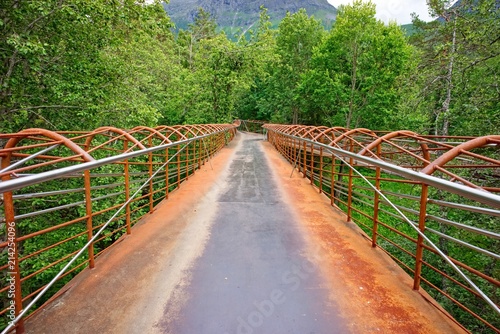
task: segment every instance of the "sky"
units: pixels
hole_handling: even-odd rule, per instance
[[[418,14],[420,19],[424,21],[429,21],[433,19],[428,15],[428,10],[426,0],[371,0],[376,6],[377,13],[376,17],[381,20],[387,23],[391,20],[396,20],[398,24],[406,24],[411,23],[411,18],[410,14],[414,12]],[[328,0],[329,3],[336,7],[340,5],[352,3],[352,0]]]

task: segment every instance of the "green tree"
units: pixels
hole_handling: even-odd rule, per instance
[[[182,78],[179,82],[180,93],[171,97],[179,102],[173,103],[182,109],[180,120],[187,123],[203,123],[230,122],[234,116],[236,102],[241,94],[250,86],[249,76],[251,64],[250,54],[244,43],[240,44],[230,41],[223,32],[217,33],[215,22],[207,13],[200,9],[196,21],[185,31],[181,31],[177,39],[178,53],[180,55],[183,68],[180,74]]]
[[[214,19],[210,15],[210,13],[206,12],[200,7],[195,18],[194,23],[189,25],[188,30],[180,30],[178,35],[177,42],[179,48],[179,52],[182,56],[183,60],[183,65],[188,68],[193,69],[194,63],[194,59],[198,49],[199,43],[202,40],[214,38],[217,35],[216,30],[217,26]]]
[[[344,125],[349,128],[354,127],[365,126],[376,129],[388,128],[400,97],[397,89],[399,77],[407,72],[412,50],[405,38],[404,32],[394,22],[387,26],[375,18],[375,5],[370,2],[355,1],[352,5],[340,6],[336,23],[324,42],[315,51],[312,62],[312,68],[303,79],[301,90],[301,97],[305,108],[309,108],[311,113],[318,111],[322,116],[321,120],[332,125]]]
[[[240,38],[239,42],[245,50],[249,64],[248,70],[249,72],[249,81],[251,84],[247,90],[242,91],[236,103],[236,111],[239,118],[246,119],[271,120],[271,110],[267,108],[267,104],[265,100],[266,86],[271,74],[270,72],[272,68],[276,67],[278,58],[276,54],[276,31],[271,28],[272,24],[266,8],[262,6],[260,14],[259,22],[256,28],[247,32],[250,37],[246,43],[246,39]]]
[[[123,62],[119,54],[136,54],[131,48],[139,48],[136,38],[145,38],[157,46],[159,41],[164,41],[169,32],[170,23],[158,1],[148,5],[144,1],[126,0],[116,4],[103,0],[86,0],[14,1],[3,1],[0,10],[0,55],[2,62],[0,73],[0,107],[1,131],[15,131],[28,127],[46,127],[54,130],[75,129],[88,129],[107,124],[118,126],[134,125],[132,121],[153,123],[157,116],[157,110],[150,105],[145,107],[139,101],[141,96],[134,102],[136,83],[123,78],[130,73],[127,62]],[[137,66],[134,71],[141,69]]]
[[[297,91],[301,81],[301,77],[309,68],[314,47],[320,43],[324,35],[324,29],[320,21],[308,16],[305,10],[301,10],[293,14],[287,13],[286,17],[280,22],[276,37],[276,42],[275,53],[277,57],[276,62],[271,63],[268,69],[269,76],[267,77],[263,86],[262,95],[258,102],[259,108],[265,110],[265,113],[272,115],[273,120],[279,122],[296,123],[306,121],[307,115],[300,114],[300,104],[297,98]]]
[[[497,19],[500,15],[500,7],[496,0],[486,0],[482,1],[464,0],[452,6],[449,1],[434,1],[429,3],[431,11],[438,20],[427,24],[414,17],[414,24],[417,28],[417,32],[410,41],[421,50],[421,57],[418,69],[418,75],[414,77],[413,84],[417,90],[415,102],[411,107],[429,119],[428,131],[434,134],[477,135],[495,133],[500,125],[500,107],[498,95],[498,79],[500,67],[499,50],[498,46],[500,30]]]

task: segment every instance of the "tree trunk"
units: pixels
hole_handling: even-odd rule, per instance
[[[358,59],[357,51],[357,47],[358,47],[357,43],[355,43],[353,52],[353,56],[351,82],[351,93],[349,103],[349,110],[346,121],[346,128],[350,128],[351,127],[351,123],[354,111],[354,97],[356,88],[357,78],[357,57]]]
[[[292,114],[293,119],[292,120],[292,124],[298,124],[298,107],[294,106],[292,108],[293,116]]]
[[[450,116],[450,106],[452,97],[453,85],[453,76],[454,64],[456,48],[456,19],[455,17],[452,37],[452,43],[450,53],[450,58],[448,66],[448,71],[446,77],[446,97],[443,103],[442,108],[442,120],[443,122],[442,127],[442,131],[441,135],[448,136],[449,132]]]

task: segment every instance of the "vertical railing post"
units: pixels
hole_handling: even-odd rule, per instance
[[[307,174],[307,144],[304,140],[303,147],[303,178],[306,178]]]
[[[350,157],[349,161],[350,167],[349,166],[348,187],[348,197],[347,201],[348,203],[347,214],[347,221],[351,221],[352,219],[352,204],[353,184],[353,175],[354,159]],[[351,138],[350,146],[350,150],[352,153],[353,149],[353,142]]]
[[[213,138],[212,141],[211,160],[215,155],[215,154],[217,151],[219,144],[219,137],[217,135],[213,135],[211,137]]]
[[[278,152],[284,152],[285,154],[285,158],[288,160],[292,160],[292,156],[293,154],[292,150],[293,150],[291,142],[293,141],[289,138],[283,138],[280,143]]]
[[[283,152],[284,149],[287,153],[288,151],[288,155],[286,158],[290,160],[288,161],[293,161],[293,154],[292,139],[284,137],[280,137],[276,136],[274,141],[274,145],[279,145],[279,151]]]
[[[212,152],[214,145],[214,140],[213,136],[209,136],[208,139],[209,144],[208,147],[208,159],[209,161],[212,157]]]
[[[206,150],[207,152],[206,145],[206,140],[204,139],[201,140],[200,153],[202,164],[203,165],[205,165],[206,161]]]
[[[310,159],[311,177],[310,184],[313,185],[314,183],[314,149],[314,145],[315,144],[311,143],[311,151],[310,155],[311,159]]]
[[[352,200],[353,180],[353,172],[351,168],[349,168],[348,185],[348,205],[347,220],[350,221],[351,221],[352,217]],[[350,163],[352,167],[353,164],[353,160],[354,159],[350,158]]]
[[[423,252],[424,248],[423,245],[424,241],[422,236],[419,234],[417,239],[415,264],[414,283],[413,290],[419,290],[420,286],[422,266],[423,256]],[[419,224],[419,230],[423,233],[425,232],[426,224],[427,209],[428,193],[428,185],[422,183],[422,190],[420,199]]]
[[[130,164],[128,159],[127,158],[124,162],[124,168],[125,199],[127,203],[130,198],[130,172],[129,168]],[[126,206],[126,232],[127,234],[131,234],[131,209],[130,204],[129,202]],[[124,140],[124,152],[127,152],[128,148],[128,141]]]
[[[85,200],[87,220],[86,219],[87,229],[87,236],[89,242],[92,239],[93,235],[93,214],[91,196],[91,181],[90,170],[84,170],[84,175]],[[95,264],[94,253],[94,245],[93,243],[88,246],[89,268],[94,268]]]
[[[177,187],[180,188],[181,172],[181,158],[179,153],[180,149],[180,145],[177,145],[177,180]]]
[[[293,145],[295,144],[294,140],[291,138],[285,138],[284,141],[283,145],[287,145],[287,153],[288,153],[286,157],[289,161],[293,161],[294,159],[294,149]],[[286,139],[286,143],[285,141]]]
[[[298,172],[300,173],[300,165],[299,161],[300,161],[298,156],[296,144],[296,140],[297,139],[293,138],[293,156],[291,160],[289,160],[293,163],[295,162],[293,161],[297,161]]]
[[[278,151],[278,152],[282,153],[285,149],[286,151],[286,143],[285,138],[279,137],[277,137],[273,144],[274,144]]]
[[[8,315],[9,319],[12,320],[20,314],[23,308],[22,301],[22,297],[21,274],[19,260],[20,256],[19,251],[20,246],[18,241],[19,233],[15,219],[15,214],[12,191],[3,194],[5,220],[6,224],[7,249],[8,258],[7,277],[9,289],[7,291],[7,295],[10,300]],[[24,322],[22,318],[16,325],[16,333],[20,334],[24,333]],[[10,179],[9,175],[2,178],[2,181],[6,181]],[[11,313],[11,308],[13,308],[13,312]]]
[[[286,157],[288,161],[293,161],[294,159],[294,149],[293,147],[294,143],[293,139],[289,138],[284,138],[283,140],[283,144],[282,144],[286,149],[287,155]]]
[[[335,203],[335,179],[336,161],[335,156],[332,152],[331,159],[332,159],[331,176],[331,187],[330,191],[331,205],[333,206]]]
[[[198,150],[197,154],[198,158],[198,169],[201,169],[202,163],[202,154],[203,150],[202,145],[202,140],[198,140],[198,145],[197,150]],[[196,148],[196,143],[195,146]]]
[[[278,149],[277,147],[278,152],[286,158],[287,158],[289,148],[286,140],[285,140],[283,141],[282,141]]]
[[[283,140],[277,148],[278,152],[286,158],[288,150],[287,144],[286,140]]]
[[[152,180],[153,172],[153,154],[151,151],[148,156],[148,168],[150,181],[149,182],[149,212],[152,213],[154,209],[153,194],[154,190],[153,185],[153,178]],[[148,140],[149,146],[149,147],[153,147],[152,139],[150,136]]]
[[[320,150],[320,165],[319,182],[319,193],[321,194],[323,191],[323,148],[321,145]]]
[[[169,158],[169,150],[170,149],[166,148],[165,157],[165,163],[167,163],[166,165],[165,168],[165,179],[166,185],[165,198],[168,199],[169,195],[169,165],[167,162],[168,162]]]
[[[190,149],[191,143],[189,143],[185,149],[186,163],[186,182],[189,178],[189,165],[190,153]]]
[[[379,194],[376,190],[374,196],[374,209],[373,218],[372,241],[372,247],[376,247],[377,245],[378,228],[379,212],[380,198]],[[376,167],[376,173],[375,188],[380,191],[380,187],[381,169],[380,167]],[[377,156],[380,157],[381,153],[381,144],[377,145]]]

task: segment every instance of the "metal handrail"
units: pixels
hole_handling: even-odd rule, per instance
[[[461,270],[453,263],[445,253],[422,232],[418,228],[418,224],[412,221],[391,201],[379,190],[371,183],[353,166],[344,160],[344,163],[363,179],[366,183],[372,187],[374,191],[378,193],[393,209],[397,211],[401,218],[403,218],[405,222],[427,242],[441,257],[444,260],[483,298],[500,316],[500,308]]]
[[[498,208],[500,208],[500,196],[483,190],[472,188],[433,176],[411,170],[380,160],[375,159],[362,155],[357,154],[337,147],[334,147],[308,139],[282,133],[281,135],[292,139],[296,139],[313,145],[316,147],[326,149],[330,151],[339,157],[346,158],[352,158],[361,163],[371,166],[378,167],[408,179],[424,183],[449,192]]]
[[[144,155],[150,153],[174,147],[180,145],[188,144],[195,141],[209,137],[215,134],[226,132],[228,130],[221,130],[211,134],[207,134],[201,136],[183,140],[176,142],[139,150],[110,157],[83,163],[41,173],[7,181],[0,181],[0,193],[3,193],[26,187],[32,185],[37,184],[72,174],[81,172],[117,162],[122,161]]]
[[[451,168],[481,168],[500,169],[500,161],[471,152],[465,149],[496,146],[500,141],[500,136],[493,136],[489,139],[460,138],[466,142],[447,143],[445,138],[431,138],[446,141],[442,145],[429,137],[405,133],[384,136],[393,140],[378,140],[379,145],[387,145],[383,148],[370,143],[378,138],[373,132],[368,140],[369,130],[348,131],[336,128],[293,126],[266,124],[268,139],[289,161],[323,193],[331,198],[332,205],[337,204],[346,211],[348,220],[352,220],[371,234],[372,246],[381,248],[405,269],[414,274],[414,289],[419,289],[421,280],[456,303],[455,299],[440,290],[423,276],[421,265],[438,270],[422,258],[424,249],[437,255],[458,274],[459,280],[442,271],[437,273],[466,289],[461,280],[472,286],[466,290],[485,301],[496,315],[500,314],[499,306],[465,274],[464,270],[498,287],[500,283],[497,278],[491,277],[455,259],[448,257],[425,233],[469,249],[476,254],[482,254],[494,261],[499,258],[494,249],[487,249],[445,234],[433,228],[426,228],[426,219],[436,220],[438,224],[445,224],[464,231],[469,231],[483,236],[491,244],[499,238],[499,233],[428,214],[426,210],[427,204],[498,218],[500,211],[500,196],[471,183],[460,184],[453,181],[463,182],[463,177],[445,170],[446,166],[441,166],[441,162],[456,159],[460,165],[450,164]],[[445,193],[456,194],[461,198],[484,204],[477,206],[429,198],[424,187]],[[401,188],[402,195],[381,189],[382,184],[399,184],[406,183],[412,187]],[[460,303],[457,305],[494,331],[499,329]],[[435,170],[444,171],[449,180],[420,172],[424,170],[432,172],[428,165],[435,166]],[[406,135],[410,144],[421,145],[420,149],[402,149],[400,136]],[[419,165],[404,167],[396,164],[400,161],[403,166],[412,163],[407,157],[416,158],[415,153],[423,154]],[[414,271],[398,256],[412,256],[415,266]],[[397,220],[404,221],[419,239],[398,226]],[[420,202],[420,208],[408,208],[405,202]],[[423,188],[419,197],[412,194],[415,185]],[[358,167],[372,172],[376,176],[365,177]],[[486,188],[499,192],[500,188],[493,183]],[[368,195],[366,186],[360,186],[359,182],[369,185],[372,195]],[[416,246],[415,250],[409,251],[407,241]],[[457,154],[467,154],[467,159],[462,159]],[[373,198],[373,204],[367,203],[366,198]],[[417,218],[417,222],[410,220],[407,215]],[[348,167],[351,172],[341,169],[342,165]],[[395,196],[394,200],[389,200],[386,195]],[[391,211],[385,210],[382,205],[390,207]],[[365,136],[362,140],[351,136]],[[378,226],[384,227],[384,231],[378,231]],[[427,143],[432,143],[432,148],[426,147]],[[385,229],[395,235],[385,234]],[[431,159],[440,160],[439,165]],[[389,248],[384,250],[386,241]],[[381,242],[377,242],[377,237],[381,237]],[[361,180],[354,184],[353,179]]]
[[[23,319],[28,309],[21,306],[29,301],[29,308],[42,298],[40,291],[46,292],[55,281],[86,266],[93,267],[95,257],[125,233],[130,234],[130,228],[146,213],[152,211],[157,204],[198,169],[234,137],[236,125],[215,125],[161,127],[156,130],[143,128],[127,132],[117,129],[81,133],[70,139],[42,129],[26,130],[18,134],[0,134],[0,138],[12,139],[6,143],[7,148],[0,147],[0,161],[2,165],[0,188],[0,205],[4,205],[4,220],[6,228],[15,222],[16,234],[14,238],[5,234],[5,240],[0,240],[0,248],[15,246],[12,250],[16,267],[13,271],[6,262],[0,263],[0,270],[7,270],[9,277],[14,276],[16,284],[15,293],[16,319],[8,328],[16,327],[18,334],[23,332]],[[33,272],[29,265],[45,254],[52,254],[56,247],[69,252]],[[40,274],[69,260],[71,254],[77,254],[48,285]],[[57,218],[32,229],[28,224],[18,226],[18,222],[28,222],[31,218],[40,221],[49,216]],[[77,238],[81,242],[87,235],[86,245],[78,251],[73,251],[76,242],[66,243]],[[68,180],[70,188],[60,190],[52,180]],[[21,205],[18,213],[14,214],[14,206],[18,203],[32,203],[30,207]],[[46,153],[62,145],[66,146],[66,150],[56,151],[52,156]],[[50,236],[45,241],[38,246],[35,239],[43,235]],[[9,287],[1,284],[0,294],[7,294]],[[29,251],[20,251],[25,242],[30,242]],[[81,147],[91,150],[96,159],[82,151]],[[6,317],[8,308],[0,309],[0,316]],[[24,138],[29,141],[21,146],[16,144]],[[86,249],[89,255],[83,260],[79,260]],[[74,165],[68,166],[52,165],[60,162]],[[94,145],[90,144],[97,135],[101,136]],[[10,159],[22,159],[6,165]],[[56,155],[69,153],[70,158]],[[26,266],[20,267],[24,261],[29,261]],[[37,187],[44,182],[49,186]],[[79,265],[71,267],[78,260]],[[94,246],[98,251],[94,255]],[[20,287],[29,284],[26,289]],[[130,134],[142,139],[138,140]],[[15,190],[23,190],[14,194]]]

